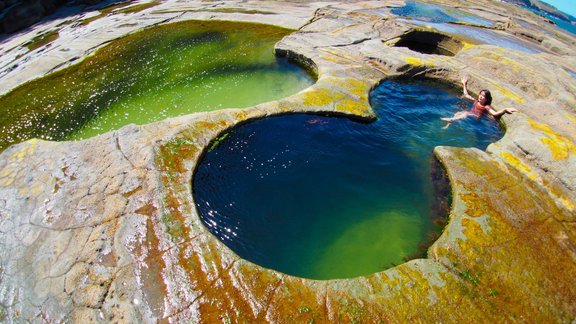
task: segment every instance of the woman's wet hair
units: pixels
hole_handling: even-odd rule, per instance
[[[485,105],[490,105],[492,101],[492,97],[490,91],[485,89],[486,90],[481,90],[480,93],[482,93],[483,92],[486,99],[486,101]]]

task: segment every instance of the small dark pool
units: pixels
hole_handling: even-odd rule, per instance
[[[386,80],[371,93],[371,103],[379,117],[375,123],[365,124],[342,118],[308,115],[287,115],[263,119],[240,126],[231,131],[200,160],[193,181],[193,194],[201,219],[210,231],[240,256],[257,264],[296,276],[317,279],[348,278],[382,271],[422,252],[422,244],[441,229],[432,222],[437,213],[431,175],[432,151],[435,146],[443,145],[485,148],[503,135],[496,122],[486,118],[479,121],[472,119],[461,121],[444,130],[440,118],[470,106],[471,102],[461,100],[454,90],[429,81],[398,82]]]

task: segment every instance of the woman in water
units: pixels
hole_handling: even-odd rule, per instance
[[[519,110],[512,108],[505,108],[501,110],[497,111],[491,106],[492,98],[489,90],[481,90],[476,100],[468,92],[467,88],[468,76],[464,76],[462,79],[463,89],[464,96],[469,99],[474,101],[472,109],[469,111],[463,111],[457,112],[454,116],[447,118],[440,118],[448,123],[444,128],[449,127],[452,122],[458,120],[473,116],[479,119],[486,113],[487,113],[494,118],[498,118],[507,113],[510,114]]]

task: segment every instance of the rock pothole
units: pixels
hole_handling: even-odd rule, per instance
[[[434,32],[417,30],[413,30],[404,35],[386,43],[396,47],[404,47],[423,54],[431,54],[449,56],[453,56],[460,52],[464,46],[464,43],[452,37],[442,34]]]

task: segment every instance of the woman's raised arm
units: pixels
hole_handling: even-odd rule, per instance
[[[464,75],[461,80],[463,85],[463,93],[466,98],[471,100],[474,101],[475,99],[475,98],[471,96],[468,92],[467,87],[467,83],[469,79],[470,78],[466,75]]]

